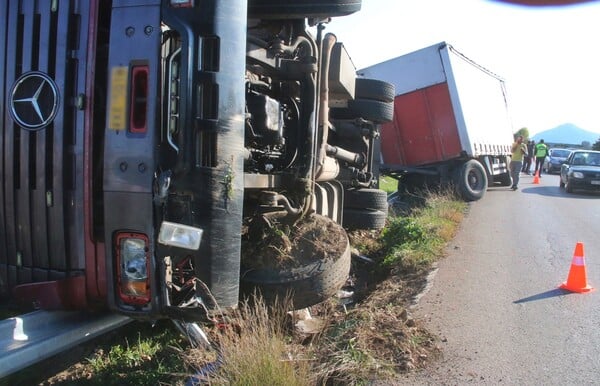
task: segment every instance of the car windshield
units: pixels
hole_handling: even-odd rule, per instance
[[[599,166],[600,164],[600,153],[582,152],[577,152],[573,157],[573,162],[572,160],[573,165],[590,165]]]
[[[600,164],[600,153],[589,153],[588,159],[587,162],[588,165],[592,165],[599,166]]]
[[[570,152],[569,150],[563,149],[553,149],[551,152],[551,156],[554,157],[558,157],[565,158],[569,156]]]

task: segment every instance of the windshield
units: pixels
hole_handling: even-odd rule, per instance
[[[578,153],[574,154],[573,161],[573,165],[593,165],[597,166],[600,165],[600,153],[584,152],[576,152]]]
[[[562,149],[552,149],[551,151],[551,155],[552,157],[556,157],[567,158],[571,152],[570,150]]]

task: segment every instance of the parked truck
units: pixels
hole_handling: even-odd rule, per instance
[[[428,185],[452,183],[466,200],[478,200],[483,196],[488,186],[497,183],[503,186],[511,186],[511,178],[508,168],[513,138],[504,80],[459,52],[449,44],[442,42],[360,70],[359,75],[383,80],[395,85],[394,115],[393,121],[384,124],[381,131],[382,143],[382,172],[396,177],[399,181],[399,191],[412,190]]]
[[[375,80],[356,80],[355,69],[343,45],[327,29],[332,18],[358,12],[361,0],[297,1],[263,0],[57,0],[51,1],[13,0],[0,3],[0,294],[4,302],[46,309],[108,309],[138,319],[153,320],[161,318],[203,320],[236,307],[242,296],[259,288],[267,296],[291,294],[296,309],[315,304],[334,294],[345,282],[351,265],[348,239],[344,228],[381,228],[386,216],[385,192],[376,189],[374,144],[379,134],[379,124],[391,118],[393,96],[388,85]],[[313,223],[304,255],[284,255],[290,264],[264,258],[262,252],[278,248],[256,248],[256,242],[281,233],[292,241],[293,231]],[[322,243],[333,248],[322,255],[310,246]]]

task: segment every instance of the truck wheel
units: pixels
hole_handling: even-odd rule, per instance
[[[463,164],[458,168],[455,182],[458,190],[462,197],[467,201],[475,201],[481,199],[485,193],[488,183],[487,175],[482,165],[478,161],[470,160]]]
[[[330,112],[332,119],[352,119],[361,118],[378,123],[382,123],[391,121],[393,117],[393,102],[383,102],[375,100],[363,99],[356,99],[354,100],[348,100],[348,108],[331,108]]]
[[[343,212],[343,226],[348,229],[353,230],[363,229],[368,230],[375,230],[382,229],[385,225],[387,217],[387,213],[380,210],[357,209],[345,208]]]
[[[350,246],[346,239],[347,247],[341,256],[322,259],[298,268],[278,269],[267,268],[250,270],[242,274],[241,281],[242,293],[247,296],[251,296],[256,293],[262,296],[266,304],[274,304],[289,299],[294,309],[302,309],[319,303],[335,295],[340,288],[344,285],[350,272],[351,258]]]
[[[366,99],[377,100],[383,102],[393,102],[395,95],[395,86],[392,84],[381,80],[361,78],[356,78],[355,83],[355,97],[358,99]]]
[[[353,189],[345,191],[344,200],[344,208],[368,209],[379,210],[386,212],[388,207],[387,198],[387,194],[385,191],[378,189]]]
[[[291,19],[315,17],[334,17],[348,15],[361,10],[361,0],[332,0],[315,2],[314,0],[297,0],[292,3],[291,1],[271,0],[248,0],[248,17],[253,18],[284,19]]]

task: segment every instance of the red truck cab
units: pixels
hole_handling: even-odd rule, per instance
[[[333,34],[324,34],[324,22],[360,10],[360,1],[339,0],[318,2],[158,0],[71,1],[39,2],[24,0],[0,4],[0,73],[1,159],[0,220],[0,295],[11,302],[44,309],[108,308],[138,319],[176,318],[201,319],[215,311],[237,307],[242,283],[250,277],[242,262],[242,236],[251,220],[273,215],[291,220],[318,214],[341,228],[345,217],[385,219],[384,207],[364,208],[351,199],[346,207],[344,197],[379,196],[373,164],[378,125],[390,116],[368,114],[352,108],[356,75],[348,55]],[[306,306],[322,300],[342,285],[349,270],[349,253],[336,257],[334,281],[315,290],[315,277],[292,285]],[[287,278],[279,277],[278,292],[291,289]],[[365,227],[382,227],[381,221],[370,221]],[[319,283],[333,277],[320,273]],[[380,103],[392,108],[390,99]],[[344,231],[340,242],[348,244]]]

